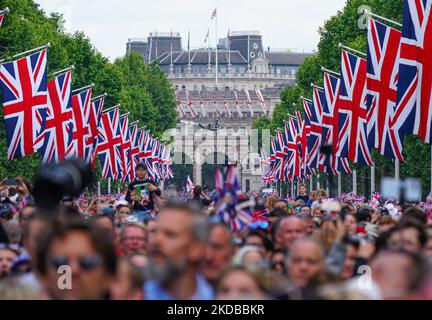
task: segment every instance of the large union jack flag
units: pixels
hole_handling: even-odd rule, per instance
[[[91,100],[92,88],[89,88],[77,94],[72,97],[73,123],[74,123],[73,130],[72,138],[72,142],[69,147],[67,153],[67,157],[70,158],[76,157],[84,160],[88,159],[93,146],[88,144],[88,139],[91,134],[89,124],[89,118],[91,106]]]
[[[147,168],[149,178],[153,180],[157,179],[156,178],[156,175],[154,170],[153,161],[153,150],[156,140],[152,137],[148,136],[148,138],[145,144],[143,158],[144,156],[144,162]]]
[[[47,103],[47,78],[46,74],[47,54],[46,49],[28,56],[12,62],[5,63],[0,66],[0,85],[2,92],[3,112],[4,116],[9,160],[21,158],[36,152],[35,143],[38,135],[41,131],[42,122],[41,113],[46,107]]]
[[[305,121],[307,129],[307,158],[306,165],[311,169],[317,169],[318,165],[320,152],[320,148],[322,144],[321,140],[322,136],[322,104],[325,99],[325,95],[323,91],[316,88],[314,88],[313,93],[313,102],[311,103],[305,101],[304,105],[305,117]]]
[[[58,162],[64,159],[66,155],[66,151],[71,143],[73,124],[72,102],[71,101],[72,92],[71,77],[72,73],[69,71],[48,82],[48,92],[49,92],[47,108],[41,112],[42,122],[42,127],[36,143],[38,150],[42,155],[42,163]]]
[[[396,63],[399,53],[401,36],[401,32],[377,21],[369,18],[367,62],[367,104],[368,108],[367,117],[367,122],[368,142],[369,146],[375,148],[383,155],[392,158],[403,160],[402,150],[397,133],[390,128],[392,119],[396,105],[397,95],[398,71],[398,64]]]
[[[122,171],[122,149],[121,151],[122,139],[119,121],[119,112],[118,108],[113,108],[112,110],[102,113],[100,127],[99,126],[98,145],[98,157],[102,166],[102,175],[104,179],[112,178],[114,179],[121,175]]]
[[[397,130],[402,140],[405,135],[413,133],[416,134],[425,142],[432,143],[431,134],[432,110],[432,21],[431,12],[432,0],[406,0],[403,11],[403,24],[401,44],[399,64],[399,72],[397,108],[392,123],[392,127]]]
[[[337,148],[337,156],[346,157],[350,160],[359,164],[372,165],[373,163],[367,141],[366,133],[367,129],[366,92],[366,82],[367,64],[365,60],[342,49],[342,56],[341,71],[342,69],[340,92],[336,103],[338,112],[339,122],[339,145]]]
[[[322,110],[322,145],[327,147],[331,146],[333,149],[332,155],[321,153],[319,163],[318,169],[323,172],[331,173],[334,175],[338,175],[341,173],[351,173],[347,158],[341,158],[336,156],[337,150],[336,150],[338,143],[338,113],[336,107],[336,103],[340,88],[340,79],[337,77],[332,75],[327,72],[324,72],[324,86],[323,84],[325,99],[321,100]]]
[[[91,168],[94,168],[97,156],[97,141],[98,133],[102,111],[104,104],[105,98],[105,94],[104,96],[98,97],[92,100],[89,110],[88,122],[89,128],[89,134],[87,137],[86,144],[88,148],[86,155],[86,162],[91,164]]]

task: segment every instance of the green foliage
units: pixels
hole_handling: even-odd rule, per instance
[[[48,74],[71,65],[75,66],[73,73],[73,87],[78,88],[95,83],[94,96],[104,93],[108,94],[105,105],[109,107],[120,103],[122,112],[130,112],[130,121],[139,120],[141,126],[145,126],[159,137],[167,129],[175,126],[177,113],[173,89],[166,76],[157,65],[146,66],[141,56],[134,54],[128,55],[112,63],[95,48],[88,37],[82,32],[67,34],[62,30],[63,18],[60,14],[47,15],[33,0],[0,0],[0,8],[9,7],[11,12],[6,15],[0,31],[0,57],[5,58],[13,55],[48,43],[52,44],[48,52]],[[7,150],[4,126],[4,121],[0,119],[0,177],[11,176],[23,176],[31,178],[40,161],[40,156],[36,154],[26,158],[13,161],[7,161]],[[1,107],[0,117],[3,117]]]

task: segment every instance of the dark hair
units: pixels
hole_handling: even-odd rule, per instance
[[[195,185],[193,192],[194,196],[200,196],[203,190],[201,186],[197,185],[196,187]]]
[[[357,212],[355,216],[356,220],[358,223],[363,222],[370,222],[371,218],[371,215],[369,210],[367,209],[362,209],[358,211]]]
[[[351,236],[349,235],[345,235],[342,240],[342,244],[347,245],[351,245],[357,250],[359,249],[360,245],[360,240],[356,237]]]
[[[250,236],[256,236],[260,238],[263,244],[266,251],[272,251],[273,249],[273,245],[272,241],[265,236],[262,231],[257,230],[253,230],[249,232],[246,237],[245,240]]]
[[[53,242],[58,239],[64,239],[69,232],[79,231],[87,234],[96,251],[100,254],[103,260],[106,270],[113,276],[116,272],[116,265],[117,259],[115,251],[115,247],[111,236],[107,234],[106,230],[99,226],[79,219],[71,219],[58,220],[52,223],[50,227],[38,237],[36,245],[36,268],[39,273],[43,275],[47,273],[47,258],[51,250]]]
[[[399,220],[399,221],[394,228],[391,233],[410,228],[415,228],[418,232],[418,240],[423,248],[427,241],[427,234],[423,224],[417,219],[416,219],[412,217],[406,217]]]
[[[418,220],[421,224],[426,225],[427,223],[427,217],[425,213],[421,210],[413,206],[409,206],[403,209],[403,215],[401,219],[402,220],[405,218],[412,218]]]

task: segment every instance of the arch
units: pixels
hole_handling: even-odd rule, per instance
[[[204,160],[202,167],[202,183],[208,187],[208,190],[215,190],[215,177],[216,169],[219,168],[224,176],[227,174],[228,169],[230,162],[229,158],[226,154],[218,152],[212,152],[207,154]]]
[[[182,152],[174,152],[173,157],[173,162],[172,169],[174,178],[168,181],[168,184],[173,184],[179,188],[186,185],[186,181],[188,174],[191,178],[193,175],[193,164],[192,160],[186,153]]]

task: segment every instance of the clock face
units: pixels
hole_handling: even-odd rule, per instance
[[[256,51],[259,47],[258,43],[253,43],[253,47]]]
[[[250,56],[251,58],[255,58],[255,56],[256,56],[254,52],[250,52]]]

